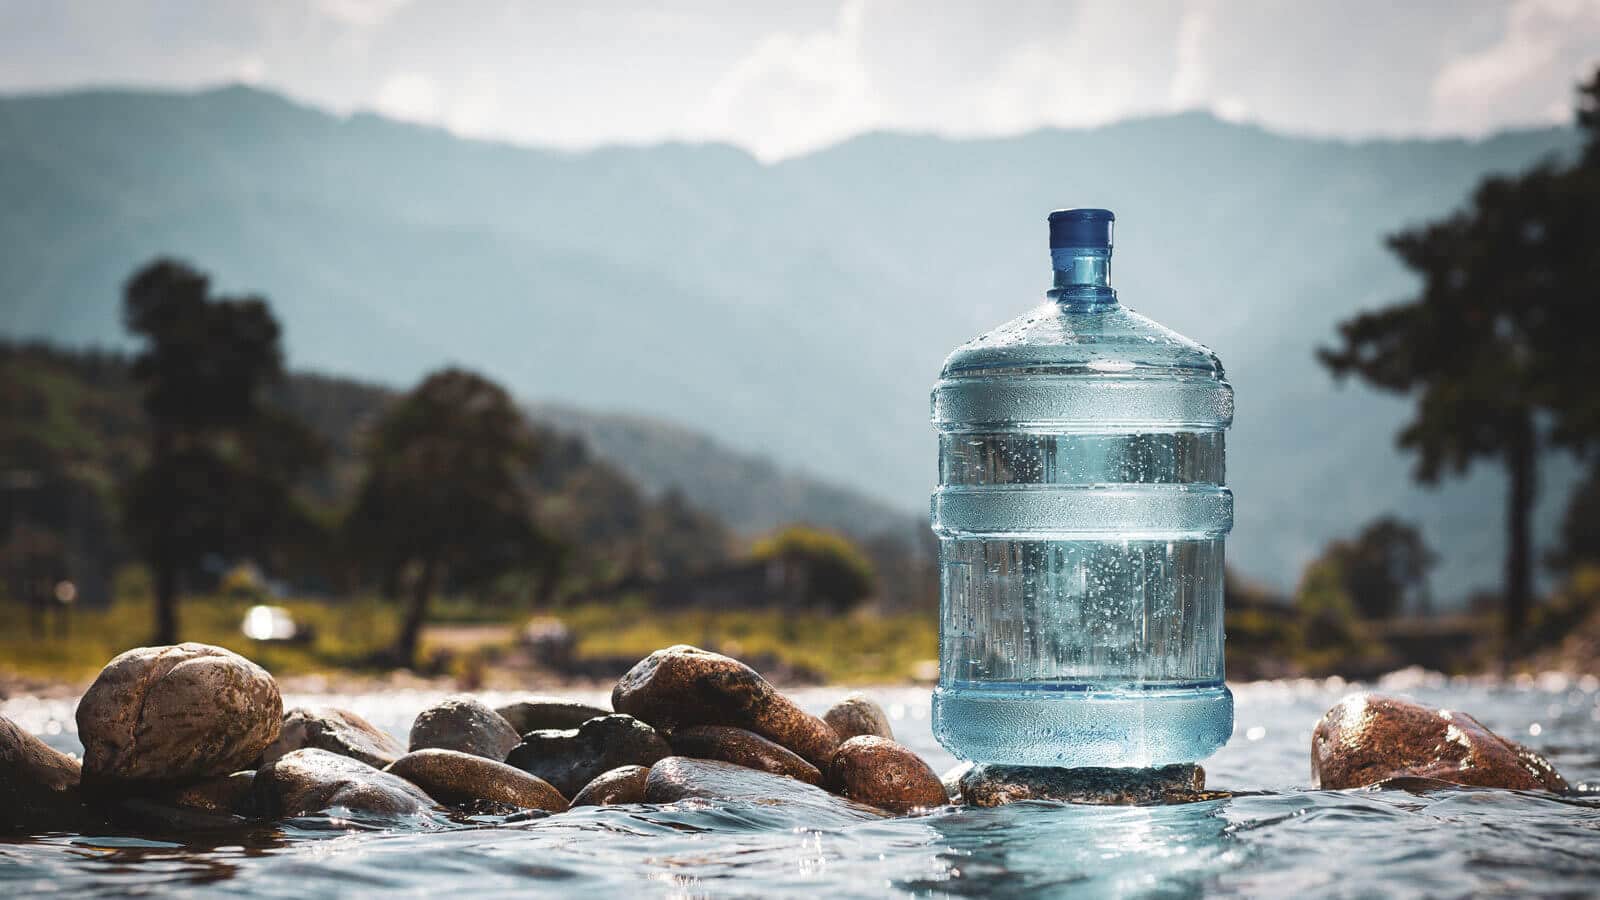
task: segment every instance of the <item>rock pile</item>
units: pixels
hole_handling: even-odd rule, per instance
[[[850,694],[819,718],[804,711],[751,668],[729,657],[684,645],[658,650],[635,665],[616,685],[609,710],[554,697],[533,697],[495,710],[470,697],[451,697],[417,714],[406,745],[351,711],[327,708],[283,709],[279,688],[268,672],[228,650],[200,644],[134,649],[111,660],[79,703],[77,721],[85,752],[82,764],[0,718],[0,832],[80,831],[113,822],[128,827],[173,830],[327,813],[387,817],[475,814],[545,815],[583,807],[699,800],[796,804],[847,821],[960,804],[995,806],[1025,800],[1128,805],[1198,802],[1228,796],[1205,788],[1205,772],[1193,764],[1144,769],[1061,769],[964,763],[941,779],[916,753],[894,741],[888,715],[866,695]],[[1315,728],[1312,750],[1312,779],[1325,790],[1403,782],[1562,791],[1568,786],[1545,758],[1490,731],[1470,716],[1389,697],[1357,694],[1334,706]]]

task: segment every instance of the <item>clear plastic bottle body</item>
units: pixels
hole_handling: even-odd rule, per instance
[[[1043,305],[952,352],[933,394],[934,422],[940,433],[940,486],[933,499],[932,520],[941,542],[942,593],[940,682],[934,697],[934,734],[955,755],[978,761],[1060,766],[1145,766],[1204,759],[1225,743],[1232,730],[1232,699],[1223,682],[1223,566],[1225,536],[1232,526],[1232,496],[1225,486],[1225,429],[1231,424],[1233,396],[1214,354],[1121,305],[1109,285],[1109,213],[1105,213],[1105,247],[1052,247],[1057,284]]]

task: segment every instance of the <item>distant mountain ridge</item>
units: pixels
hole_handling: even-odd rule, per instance
[[[405,385],[447,361],[485,370],[524,397],[685,423],[733,449],[772,456],[781,472],[812,473],[920,517],[937,472],[926,394],[948,349],[1036,304],[1048,283],[1042,217],[1053,206],[1110,206],[1120,217],[1114,280],[1127,303],[1218,351],[1239,394],[1228,469],[1239,512],[1229,557],[1240,569],[1286,587],[1324,542],[1388,511],[1418,521],[1444,558],[1435,585],[1443,597],[1498,578],[1503,480],[1490,468],[1431,493],[1412,486],[1392,440],[1406,402],[1334,383],[1311,358],[1344,316],[1406,295],[1412,283],[1381,245],[1381,235],[1454,209],[1485,172],[1514,170],[1577,145],[1571,128],[1510,132],[1486,139],[1347,142],[1288,137],[1194,113],[984,141],[873,133],[802,158],[765,166],[735,147],[673,144],[571,153],[473,141],[368,115],[337,117],[259,90],[236,87],[195,93],[95,91],[0,98],[0,333],[75,343],[122,343],[115,305],[121,279],[152,255],[176,254],[213,273],[222,290],[264,293],[285,322],[292,365]],[[1538,521],[1548,535],[1568,475],[1549,474]],[[667,463],[630,457],[620,464],[666,476]]]
[[[757,535],[800,521],[865,539],[887,534],[902,538],[909,529],[927,527],[918,516],[871,499],[858,491],[781,468],[765,455],[739,452],[703,433],[673,423],[632,415],[596,413],[560,405],[538,404],[529,407],[529,417],[581,437],[597,456],[628,472],[644,489],[657,494],[676,487],[735,531],[747,535]]]

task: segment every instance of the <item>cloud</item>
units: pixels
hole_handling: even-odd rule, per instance
[[[1483,49],[1457,57],[1441,68],[1432,85],[1430,127],[1435,132],[1481,134],[1510,123],[1558,122],[1570,119],[1572,108],[1572,87],[1600,58],[1600,0],[1520,0],[1507,12],[1507,26],[1498,41]]]
[[[1205,103],[1212,88],[1213,77],[1207,54],[1208,47],[1217,39],[1217,12],[1215,3],[1210,0],[1188,0],[1184,5],[1180,18],[1176,43],[1174,50],[1175,65],[1168,92],[1169,103],[1176,109],[1188,109]]]
[[[975,126],[964,130],[985,133],[1014,133],[1044,126],[1084,127],[1163,109],[1173,66],[1177,3],[1135,4],[1080,3],[1074,6],[1061,5],[1041,19],[1041,27],[1023,35],[1009,51],[996,54],[999,64],[978,80],[965,113],[973,118]]]
[[[877,125],[882,118],[861,52],[863,0],[845,0],[830,29],[801,33],[780,32],[763,38],[716,81],[698,115],[695,130],[708,136],[738,141],[764,159],[782,158],[820,147]]]
[[[478,70],[472,72],[452,95],[443,119],[449,130],[458,135],[472,137],[497,137],[504,127],[507,116],[496,80],[484,71]]]
[[[400,73],[390,77],[382,84],[375,101],[376,109],[385,115],[402,120],[426,123],[438,123],[442,109],[442,95],[437,82],[431,77],[418,73]]]
[[[396,12],[408,4],[411,0],[313,0],[313,9],[322,16],[348,26],[360,28],[369,28],[381,24]]]
[[[232,75],[235,80],[247,84],[260,84],[265,78],[268,69],[265,62],[259,55],[251,55],[238,60],[234,66]]]

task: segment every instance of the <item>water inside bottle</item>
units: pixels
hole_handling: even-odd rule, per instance
[[[1232,394],[1212,353],[1122,306],[1108,286],[1109,226],[1104,247],[1056,254],[1056,287],[1047,303],[954,351],[934,392],[934,417],[940,434],[940,487],[933,500],[933,522],[941,540],[942,587],[940,684],[934,698],[935,736],[954,753],[970,760],[1053,766],[1144,766],[1203,759],[1225,743],[1232,730],[1232,698],[1223,682],[1223,540],[1232,523],[1232,495],[1225,487],[1225,430],[1232,418]]]

